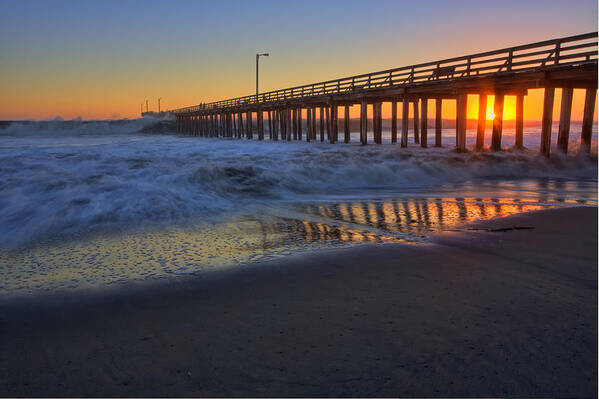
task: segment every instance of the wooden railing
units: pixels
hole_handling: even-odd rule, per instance
[[[577,65],[596,62],[598,57],[597,42],[598,32],[550,40],[492,51],[371,73],[262,93],[257,96],[252,95],[182,108],[170,111],[177,114],[197,112],[203,110],[219,110],[227,108],[270,103],[283,100],[307,98],[328,95],[353,93],[383,88],[396,87],[427,82],[504,73],[530,71],[557,66]]]

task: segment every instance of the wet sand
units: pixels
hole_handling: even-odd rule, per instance
[[[1,299],[0,304],[0,396],[490,396],[597,396],[597,208],[579,207],[547,210],[479,223],[467,229],[436,235],[430,244],[407,245],[395,244],[318,251],[310,254],[158,284],[140,284],[121,289]]]

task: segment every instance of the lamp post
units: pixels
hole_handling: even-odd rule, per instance
[[[258,101],[259,87],[259,57],[262,56],[269,56],[269,53],[263,53],[261,54],[256,54],[256,101]]]
[[[158,111],[160,114],[160,104],[161,98],[158,98]]]

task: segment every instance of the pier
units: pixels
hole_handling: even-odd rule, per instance
[[[556,87],[562,89],[559,126],[557,134],[557,148],[564,153],[568,151],[573,89],[584,89],[586,94],[581,135],[581,146],[584,151],[590,152],[594,111],[597,92],[597,74],[598,60],[597,32],[593,32],[464,56],[261,93],[173,110],[178,132],[201,137],[215,137],[265,140],[265,119],[267,119],[269,140],[299,140],[335,143],[340,141],[339,111],[343,116],[344,121],[341,141],[350,143],[349,107],[356,105],[360,106],[360,143],[382,144],[382,103],[391,102],[391,142],[407,148],[409,140],[409,108],[413,109],[413,142],[427,148],[429,142],[428,109],[429,101],[434,101],[435,105],[434,146],[441,147],[442,119],[442,100],[456,101],[456,151],[466,152],[466,135],[468,95],[479,95],[479,107],[475,150],[482,151],[486,132],[487,95],[494,95],[494,117],[491,132],[491,150],[498,151],[502,148],[503,105],[506,96],[516,96],[516,130],[514,147],[523,148],[523,104],[529,89],[544,88],[544,94],[540,152],[549,158],[551,149],[554,97]],[[367,111],[372,106],[372,134],[369,138]],[[401,104],[401,125],[398,127],[398,104]]]

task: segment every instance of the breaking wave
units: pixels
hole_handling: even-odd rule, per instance
[[[373,146],[313,144],[292,142],[266,142],[208,139],[144,133],[158,133],[172,130],[172,121],[143,118],[136,120],[114,121],[61,121],[12,123],[0,128],[0,247],[16,246],[58,235],[83,233],[96,229],[123,229],[167,226],[178,223],[208,223],[237,214],[259,213],[285,202],[410,195],[437,192],[452,183],[483,182],[487,187],[507,181],[523,181],[527,179],[559,179],[591,182],[596,191],[597,155],[555,155],[548,160],[538,155],[536,148],[531,150],[458,154],[448,148],[421,149],[415,146],[405,150],[396,145]]]

